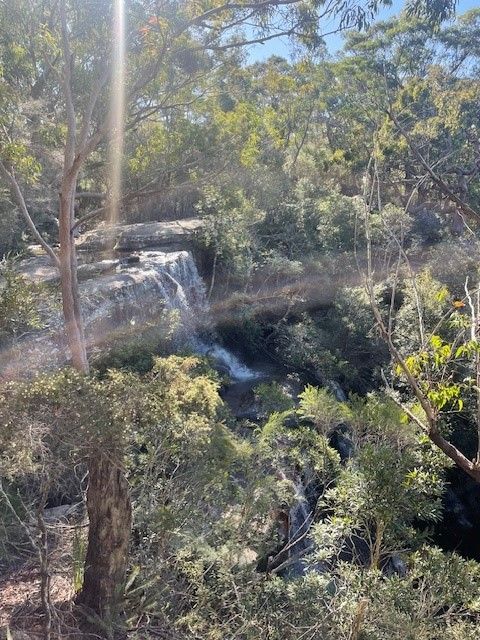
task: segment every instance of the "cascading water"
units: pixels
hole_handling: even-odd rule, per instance
[[[179,332],[182,342],[201,355],[209,356],[221,371],[227,374],[234,382],[242,382],[259,378],[260,374],[252,370],[240,361],[238,357],[214,341],[207,341],[198,337],[197,332],[199,325],[208,318],[209,310],[204,283],[199,274],[192,255],[185,250],[174,254],[157,254],[150,252],[148,258],[142,260],[142,272],[147,268],[151,268],[157,281],[157,288],[159,295],[163,298],[167,309],[179,311],[180,323]],[[165,259],[174,255],[176,259]]]
[[[117,339],[124,340],[126,336],[165,323],[165,311],[174,313],[167,314],[167,326],[171,331],[171,335],[179,347],[186,347],[202,355],[210,355],[220,370],[228,374],[233,381],[254,379],[258,376],[213,339],[199,339],[200,330],[208,325],[209,308],[204,284],[199,274],[192,254],[188,251],[165,251],[152,249],[138,251],[132,255],[95,262],[90,259],[81,264],[88,276],[79,284],[89,353],[99,352]],[[0,358],[4,376],[12,378],[38,371],[50,370],[65,365],[67,353],[63,341],[63,324],[60,312],[51,312],[48,319],[48,326],[45,331],[27,335],[16,345],[15,354],[5,351]]]
[[[161,312],[166,310],[177,312],[177,317],[172,319],[172,327],[179,343],[193,344],[196,324],[203,316],[207,310],[204,287],[191,254],[187,251],[166,252],[154,251],[141,251],[133,259],[121,260],[115,272],[96,281],[86,282],[83,288],[83,303],[87,332],[97,338],[103,334],[108,337],[109,332],[129,324],[140,327],[144,324],[154,322]]]
[[[157,290],[167,309],[178,311],[180,323],[179,330],[185,342],[193,346],[196,340],[195,333],[198,325],[204,318],[208,312],[208,308],[204,284],[199,274],[192,256],[187,250],[173,253],[162,253],[148,252],[149,256],[142,264],[142,272],[147,268],[152,269],[156,283]]]
[[[201,354],[212,358],[220,370],[228,374],[230,378],[236,382],[244,382],[260,378],[261,374],[249,368],[243,363],[231,352],[215,343],[209,344],[198,340],[196,346],[196,350]]]

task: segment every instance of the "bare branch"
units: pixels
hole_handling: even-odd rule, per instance
[[[13,171],[9,171],[2,161],[0,161],[0,175],[8,184],[10,192],[29,228],[32,235],[35,239],[43,248],[52,260],[55,266],[59,268],[59,260],[54,250],[44,239],[36,227],[30,215],[22,192],[14,174]]]

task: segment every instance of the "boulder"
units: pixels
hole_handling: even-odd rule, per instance
[[[77,504],[69,504],[61,505],[44,509],[43,514],[44,521],[48,524],[65,523],[69,521],[73,517],[77,516],[80,510],[81,503]]]

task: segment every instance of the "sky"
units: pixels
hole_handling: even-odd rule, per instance
[[[287,38],[278,38],[265,43],[250,47],[249,52],[249,58],[252,62],[266,59],[273,55],[278,55],[289,58],[290,47]],[[400,12],[404,5],[403,0],[393,0],[391,7],[385,7],[378,13],[377,20],[379,21],[384,20]],[[457,15],[460,15],[473,8],[480,8],[480,0],[458,0],[457,5]],[[330,53],[334,53],[342,47],[342,34],[336,34],[325,38],[328,49]],[[333,30],[336,21],[332,19],[332,21],[323,25],[323,32]]]

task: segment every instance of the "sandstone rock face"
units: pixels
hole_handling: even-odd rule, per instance
[[[80,292],[89,351],[101,348],[119,336],[136,334],[160,321],[165,322],[165,316],[172,331],[178,331],[184,344],[194,335],[196,325],[202,320],[206,307],[205,287],[189,250],[175,250],[183,242],[187,247],[201,226],[200,220],[184,220],[176,222],[155,223],[110,227],[100,227],[79,240],[79,270]],[[0,377],[9,378],[32,374],[64,365],[68,360],[69,354],[65,344],[61,311],[58,306],[50,311],[45,329],[26,336],[9,350],[0,353]],[[46,256],[35,255],[22,261],[17,268],[29,280],[57,288],[59,275]],[[114,251],[108,259],[92,261],[92,257],[106,250],[113,240],[115,251],[123,252],[120,257]],[[156,247],[159,244],[163,249],[138,250],[144,247]]]
[[[19,263],[17,270],[25,276],[29,280],[36,283],[53,283],[59,280],[59,273],[57,268],[51,264],[50,259],[45,255],[27,258]],[[120,264],[120,259],[107,259],[78,265],[78,276],[80,281],[99,276],[105,273],[110,272]]]
[[[80,250],[99,252],[111,250],[116,251],[133,251],[156,247],[165,247],[179,246],[186,247],[196,236],[203,226],[203,220],[191,218],[182,220],[133,224],[129,225],[102,225],[93,230],[86,233],[79,238],[77,245]]]
[[[177,318],[182,324],[184,330],[188,331],[191,325],[195,323],[205,306],[205,291],[191,254],[187,251],[166,252],[152,251],[144,251],[137,254],[138,261],[132,263],[118,264],[114,272],[87,280],[80,285],[80,289],[87,336],[90,344],[107,341],[109,336],[127,325],[136,326],[139,331],[144,323],[153,322],[164,311],[176,311]]]

